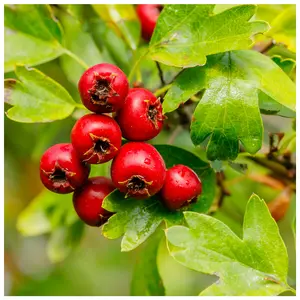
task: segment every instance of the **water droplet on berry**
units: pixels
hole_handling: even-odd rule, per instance
[[[145,164],[150,165],[151,161],[149,158],[146,158],[144,161]]]

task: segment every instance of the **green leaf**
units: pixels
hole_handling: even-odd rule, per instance
[[[165,291],[162,280],[160,276],[157,264],[157,259],[159,244],[163,236],[162,231],[158,231],[158,232],[149,238],[140,253],[139,253],[137,261],[135,265],[133,276],[131,284],[131,296],[165,296]]]
[[[296,52],[296,5],[291,5],[291,6],[283,10],[271,23],[271,28],[269,32],[268,31],[268,36],[272,37],[277,43],[282,43],[287,46],[288,49],[294,52]]]
[[[104,62],[104,59],[100,51],[94,41],[91,35],[83,29],[82,24],[75,18],[69,15],[64,12],[60,12],[59,17],[64,29],[65,36],[65,40],[66,48],[84,61],[87,65],[92,66],[96,64]],[[77,84],[82,74],[86,70],[71,57],[67,55],[60,56],[60,62],[63,69],[70,82],[77,86]]]
[[[275,115],[288,118],[295,118],[296,116],[296,112],[277,102],[266,94],[261,91],[258,92],[259,100],[259,108],[261,113],[268,115]]]
[[[131,67],[131,61],[130,52],[128,47],[124,40],[111,28],[103,21],[97,16],[95,17],[90,17],[88,21],[89,23],[89,29],[92,35],[95,42],[99,48],[105,47],[109,54],[120,68],[124,71],[125,74],[128,74]]]
[[[100,4],[102,5],[92,5],[95,10],[102,19],[109,24],[114,28],[116,32],[119,32],[132,50],[136,50],[139,42],[140,36],[140,23],[133,5],[129,4],[120,4],[106,5]]]
[[[52,79],[36,69],[24,67],[25,66],[17,66],[15,70],[18,80],[10,79],[5,80],[5,102],[13,106],[6,113],[7,116],[14,121],[27,123],[42,122],[49,122],[66,118],[72,113],[76,105],[69,93],[60,85]]]
[[[290,76],[292,72],[295,68],[296,64],[296,61],[290,58],[282,58],[282,57],[278,55],[274,55],[272,58],[273,61],[289,76]]]
[[[115,239],[124,235],[121,244],[121,251],[131,251],[145,241],[156,229],[163,220],[169,226],[182,223],[183,218],[182,211],[174,212],[168,211],[162,204],[158,195],[152,197],[145,200],[139,200],[128,198],[126,199],[123,194],[116,190],[105,198],[102,206],[109,211],[116,212],[102,228],[102,234],[109,239]],[[191,205],[188,209],[206,213],[213,202],[215,190],[215,175],[209,164],[205,163],[195,155],[183,149],[167,145],[157,145],[156,147],[163,157],[168,168],[176,164],[185,164],[192,168],[198,175],[202,182],[203,192],[196,203]]]
[[[296,112],[292,110],[277,102],[267,95],[261,91],[259,91],[259,103],[260,111],[265,114],[272,115],[276,114],[277,115],[284,117],[291,118],[296,117]],[[276,55],[272,57],[272,59],[290,78],[292,74],[292,73],[295,68],[296,63],[295,60],[288,58],[283,58],[280,56]]]
[[[289,131],[291,132],[286,132],[284,136],[280,142],[278,146],[279,152],[282,154],[286,153],[287,154],[295,153],[296,151],[296,132],[294,131]]]
[[[262,91],[277,103],[295,111],[295,85],[285,73],[269,58],[255,51],[247,50],[240,50],[209,56],[206,66],[187,69],[178,76],[173,85],[164,98],[163,107],[165,113],[172,111],[198,92],[205,89],[203,96],[195,111],[191,126],[191,137],[194,144],[198,145],[206,140],[210,136],[207,148],[207,157],[211,160],[233,160],[238,156],[240,140],[246,151],[252,154],[256,153],[261,147],[262,141],[263,127],[259,109],[258,91]]]
[[[271,23],[274,19],[277,16],[285,9],[291,6],[291,4],[271,4],[273,5],[267,4],[261,4],[257,5],[257,10],[255,16],[256,19],[260,20],[264,20],[268,22],[269,23]]]
[[[25,236],[35,236],[51,232],[53,230],[58,227],[62,226],[64,223],[68,225],[73,223],[78,218],[73,208],[72,204],[71,195],[62,195],[53,193],[47,190],[43,190],[40,194],[35,197],[31,202],[21,213],[18,217],[17,224],[17,228],[20,233]]]
[[[238,237],[222,222],[212,217],[192,212],[185,212],[184,214],[188,227],[176,226],[170,228],[166,230],[166,236],[168,240],[169,250],[174,259],[185,266],[197,271],[209,274],[213,274],[219,277],[218,281],[203,291],[200,295],[209,296],[246,296],[258,296],[277,295],[291,288],[287,284],[288,258],[286,248],[279,233],[278,227],[271,215],[264,201],[254,194],[248,202],[244,218],[243,233],[243,240]]]
[[[53,193],[47,190],[43,190],[37,197],[33,199],[29,205],[24,209],[18,217],[17,224],[17,228],[20,233],[25,236],[36,236],[48,233],[51,235],[47,245],[47,254],[51,262],[56,263],[64,260],[77,245],[83,236],[83,229],[84,225],[82,221],[80,221],[73,207],[71,194],[63,195]]]
[[[84,223],[79,220],[69,226],[65,226],[56,228],[52,233],[47,245],[47,254],[49,258],[52,263],[57,263],[63,261],[74,249],[79,243],[83,235],[84,229]]]
[[[32,66],[40,64],[54,59],[59,56],[64,52],[64,48],[62,46],[62,31],[60,25],[54,17],[49,5],[29,5],[6,5],[4,9],[5,39],[5,60],[4,67],[6,72],[14,70],[16,64],[24,64]]]
[[[149,51],[152,58],[165,64],[181,67],[191,67],[205,64],[207,55],[238,49],[247,49],[252,43],[251,37],[256,34],[268,30],[268,24],[263,21],[257,21],[249,22],[256,9],[255,5],[242,5],[233,7],[218,14],[213,13],[215,5],[193,5],[187,4],[185,5],[166,5],[160,15],[150,43]]]

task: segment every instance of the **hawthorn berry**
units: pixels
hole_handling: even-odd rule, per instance
[[[104,198],[115,189],[115,188],[111,180],[105,177],[98,176],[100,177],[95,177],[89,178],[87,182],[83,186],[78,189],[76,189],[73,195],[73,204],[76,212],[81,220],[87,224],[91,226],[100,226],[105,223],[112,213],[102,208],[102,203]]]
[[[153,138],[158,135],[161,130],[163,126],[163,119],[162,106],[160,100],[155,97],[151,92],[146,89],[142,88],[134,88],[130,89],[125,101],[124,107],[117,113],[116,119],[121,129],[123,137],[129,140],[136,141],[144,141],[149,140]]]
[[[98,64],[90,68],[84,72],[79,81],[78,86],[79,92],[83,103],[90,111],[98,113],[105,113],[114,112],[122,108],[126,96],[129,88],[129,84],[126,76],[121,69],[114,65],[105,63]]]
[[[143,38],[146,40],[150,40],[156,25],[157,20],[163,7],[162,5],[158,4],[141,4],[137,6],[137,13],[141,23],[142,33]]]
[[[140,199],[149,197],[157,193],[162,188],[166,174],[166,167],[163,159],[159,153],[152,145],[141,142],[129,142],[121,147],[119,152],[113,160],[111,168],[111,177],[114,184],[121,192],[126,193],[126,197],[132,197]]]
[[[161,193],[162,199],[165,205],[171,210],[175,210],[183,207],[189,204],[189,203],[197,201],[197,197],[201,194],[202,190],[202,184],[198,176],[193,170],[186,166],[180,164],[174,166],[167,171],[166,177]]]
[[[73,147],[78,153],[81,160],[90,164],[97,164],[106,162],[112,159],[117,153],[121,145],[122,140],[121,131],[116,121],[110,117],[105,115],[89,114],[80,118],[75,124],[71,132],[71,139]]]
[[[81,162],[77,153],[71,144],[67,143],[57,144],[49,148],[43,155],[40,162],[40,177],[42,182],[46,188],[54,192],[64,194],[73,192],[76,188],[80,186],[87,180],[90,170],[90,166],[87,164]]]

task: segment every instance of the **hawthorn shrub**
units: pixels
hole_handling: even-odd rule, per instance
[[[295,294],[295,247],[296,135],[296,86],[295,5],[215,5],[207,4],[129,5],[9,5],[5,6],[5,119],[25,124],[24,129],[32,123],[41,126],[30,141],[34,153],[29,156],[45,188],[41,188],[37,179],[32,185],[37,187],[32,200],[19,215],[16,224],[18,231],[27,237],[48,234],[48,256],[52,263],[61,262],[79,247],[87,225],[108,239],[120,239],[122,252],[135,251],[137,257],[131,283],[131,295],[168,295],[167,280],[161,273],[159,261],[159,248],[166,245],[169,256],[184,267],[211,276],[212,282],[200,287],[196,293],[208,296],[226,296]],[[21,141],[22,131],[15,130],[13,137]],[[115,282],[110,286],[113,294]],[[5,136],[8,142],[13,138]]]

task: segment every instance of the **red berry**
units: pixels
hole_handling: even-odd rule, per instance
[[[87,180],[90,170],[90,166],[87,164],[81,162],[76,152],[71,144],[66,143],[64,144],[57,144],[49,148],[43,155],[40,162],[40,177],[42,182],[46,188],[54,192],[64,194],[73,192],[76,188],[80,186]]]
[[[151,92],[146,89],[142,88],[132,88],[129,92],[126,98],[124,107],[117,114],[116,119],[120,126],[122,133],[123,137],[129,140],[136,141],[144,141],[149,140],[153,138],[158,135],[161,130],[163,126],[163,121],[162,106],[160,100],[155,97]]]
[[[150,40],[153,32],[155,28],[157,20],[162,9],[162,5],[158,4],[141,4],[137,6],[137,13],[141,23],[142,33],[143,38],[147,40]]]
[[[87,224],[91,226],[100,226],[105,223],[112,213],[105,210],[102,206],[103,199],[110,193],[115,189],[110,179],[103,177],[92,177],[94,178],[89,178],[87,182],[80,188],[75,191],[73,195],[73,204],[76,211],[81,220]]]
[[[122,108],[126,96],[128,92],[129,84],[126,75],[117,67],[111,64],[104,63],[102,64],[98,64],[90,68],[84,72],[79,81],[78,86],[82,101],[86,108],[93,112],[102,113],[114,112]]]
[[[193,170],[186,166],[182,165],[177,165],[170,168],[167,172],[165,182],[163,187],[161,191],[161,195],[164,203],[170,210],[175,210],[185,206],[192,202],[197,201],[197,197],[201,194],[202,190],[202,185],[200,180],[197,175]]]
[[[78,153],[81,160],[90,164],[97,164],[106,162],[112,159],[117,153],[121,145],[122,140],[120,127],[115,120],[108,116],[93,114],[89,114],[80,118],[75,124],[71,133],[71,139],[73,147]]]
[[[157,150],[153,146],[146,143],[138,142],[131,142],[122,146],[118,154],[113,160],[111,168],[111,177],[114,184],[121,192],[126,193],[126,197],[128,196],[140,199],[149,197],[157,193],[162,188],[166,174],[166,168],[163,159]]]

